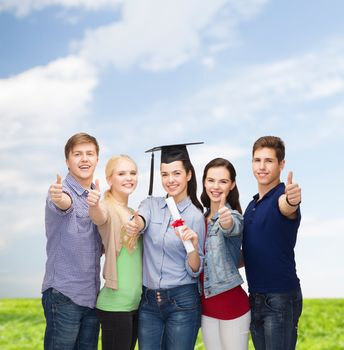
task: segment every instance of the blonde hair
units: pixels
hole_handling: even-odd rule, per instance
[[[113,157],[109,159],[106,165],[105,169],[105,173],[106,179],[110,178],[113,174],[115,168],[119,160],[124,159],[131,161],[135,166],[137,170],[137,165],[135,161],[129,156],[124,154],[120,154],[120,155],[113,156]],[[110,187],[104,194],[104,199],[107,200],[111,199],[113,196],[111,192],[111,188]]]

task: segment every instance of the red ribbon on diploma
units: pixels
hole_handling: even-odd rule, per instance
[[[172,228],[173,227],[176,228],[182,226],[183,226],[185,221],[182,219],[178,219],[174,221],[171,223]]]

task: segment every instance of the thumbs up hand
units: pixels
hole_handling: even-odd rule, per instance
[[[220,203],[218,212],[219,214],[219,221],[220,225],[223,229],[227,230],[231,228],[233,224],[233,219],[229,209],[225,206],[226,202],[226,197],[225,193],[222,193]]]
[[[285,187],[285,189],[286,201],[289,206],[298,206],[301,202],[301,189],[298,184],[294,183],[293,182],[293,173],[291,170],[288,174],[287,183]]]
[[[90,207],[98,206],[101,195],[99,181],[97,178],[95,181],[95,189],[90,189],[87,198],[87,202]]]
[[[226,203],[226,197],[225,193],[222,193],[221,196],[219,207],[219,209],[224,208]]]
[[[135,211],[133,216],[129,217],[129,221],[125,227],[126,228],[124,237],[123,238],[123,245],[126,246],[129,251],[133,251],[136,247],[139,234],[139,218],[138,211]],[[130,223],[134,224],[131,227]]]
[[[137,209],[134,214],[134,218],[133,219],[135,224],[138,225],[139,225],[139,217]]]
[[[125,225],[126,233],[127,231],[128,236],[132,236],[131,237],[139,235],[140,229],[140,221],[138,213],[138,211],[135,211],[134,215],[131,217]]]
[[[54,204],[57,204],[62,201],[63,194],[62,187],[62,179],[60,175],[58,173],[56,177],[56,182],[50,185],[49,190],[49,195],[51,199]]]

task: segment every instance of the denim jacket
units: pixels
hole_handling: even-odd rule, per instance
[[[231,289],[243,283],[243,280],[238,270],[238,266],[240,258],[240,252],[242,240],[243,224],[243,217],[237,210],[232,210],[228,203],[225,205],[230,209],[233,220],[233,227],[227,230],[222,229],[218,220],[218,212],[211,219],[208,225],[208,230],[205,245],[204,274],[204,283],[203,290],[206,298],[216,295]]]

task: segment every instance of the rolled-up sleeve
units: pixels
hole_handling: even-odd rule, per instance
[[[48,194],[46,198],[46,209],[50,211],[55,214],[59,215],[60,216],[64,216],[69,214],[74,210],[73,199],[71,205],[67,210],[63,210],[56,206],[54,202],[53,202]],[[72,198],[71,194],[65,189],[63,187],[63,192],[67,194],[70,198]]]
[[[198,237],[198,250],[200,258],[200,267],[198,271],[193,271],[190,266],[188,262],[188,257],[186,254],[185,265],[186,269],[189,275],[195,278],[197,278],[203,270],[204,259],[204,255],[203,251],[205,236],[205,224],[204,220],[200,220],[196,221],[196,219],[191,226],[194,232],[197,233]]]

